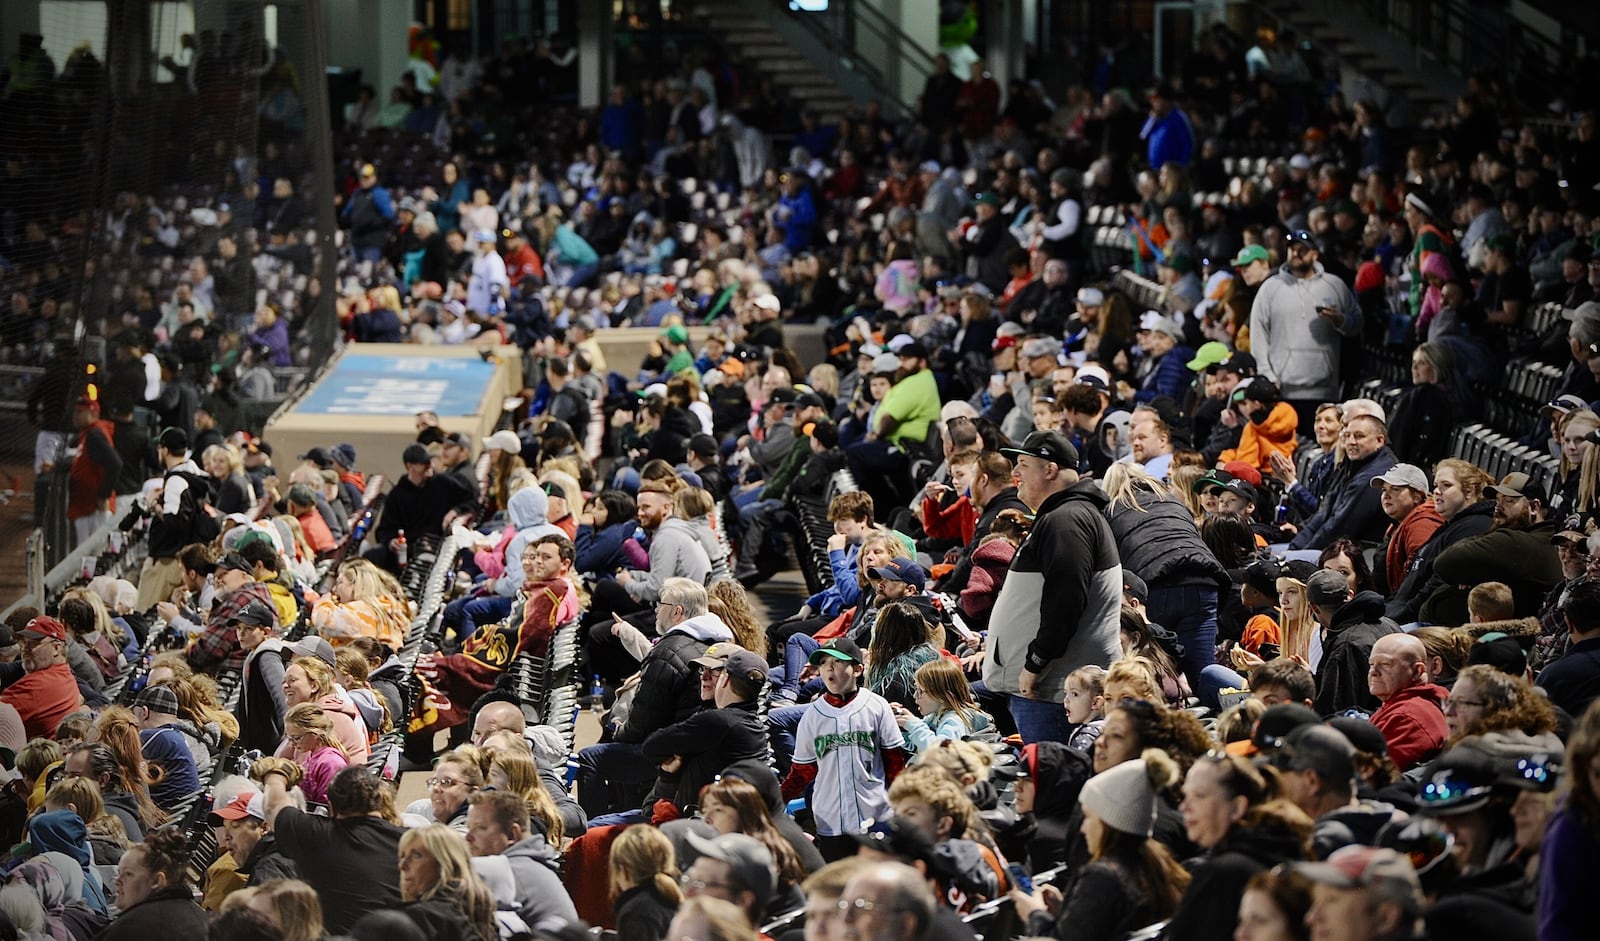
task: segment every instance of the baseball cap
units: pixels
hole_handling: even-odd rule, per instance
[[[1306,596],[1309,603],[1326,606],[1341,605],[1347,600],[1349,592],[1347,579],[1343,574],[1324,569],[1312,575],[1306,584]]]
[[[402,455],[402,463],[408,465],[425,465],[430,463],[429,455],[426,447],[419,443],[412,443],[405,448]]]
[[[215,571],[219,573],[231,570],[254,574],[254,565],[245,559],[237,551],[231,551],[224,554],[217,562]]]
[[[1269,261],[1270,257],[1266,248],[1258,244],[1244,246],[1231,261],[1231,265],[1235,267],[1243,267],[1258,261]]]
[[[1139,330],[1163,333],[1179,341],[1184,338],[1181,326],[1172,318],[1154,311],[1147,311],[1140,319]]]
[[[1198,372],[1227,361],[1232,354],[1227,345],[1218,341],[1209,341],[1201,346],[1196,352],[1195,357],[1188,361],[1187,366],[1190,370]]]
[[[661,336],[671,343],[682,345],[689,343],[689,336],[686,328],[680,324],[675,324],[668,327],[661,332]]]
[[[1488,665],[1507,675],[1519,677],[1524,675],[1527,665],[1527,654],[1515,638],[1502,632],[1489,632],[1479,637],[1469,650],[1468,659],[1469,665]]]
[[[1462,743],[1439,756],[1418,792],[1417,813],[1427,816],[1450,816],[1470,812],[1488,804],[1501,773],[1496,758],[1487,751]]]
[[[1534,500],[1548,504],[1548,497],[1544,488],[1533,480],[1530,475],[1523,472],[1513,472],[1505,475],[1497,485],[1492,485],[1488,489],[1496,494],[1512,497]]]
[[[906,821],[899,816],[874,822],[864,833],[852,834],[852,838],[860,845],[888,855],[930,864],[935,848],[934,843],[920,826]]]
[[[808,663],[815,665],[822,659],[828,657],[848,662],[862,663],[864,658],[860,647],[853,641],[843,636],[830,641],[812,652],[808,658]]]
[[[47,639],[67,641],[67,632],[65,626],[59,619],[46,615],[39,615],[30,620],[20,633],[23,638],[36,640]]]
[[[328,449],[323,447],[313,447],[306,452],[297,456],[297,460],[308,461],[320,468],[327,468],[333,466],[333,458]]]
[[[755,306],[764,310],[776,312],[781,310],[781,300],[774,294],[766,294],[754,299]]]
[[[796,399],[794,404],[798,408],[805,408],[810,407],[826,409],[826,404],[820,395],[814,392],[806,392],[799,395]]]
[[[901,345],[898,350],[896,355],[901,358],[916,358],[927,359],[930,353],[926,345],[917,340],[912,340],[911,342]]]
[[[1234,584],[1250,586],[1270,597],[1277,597],[1276,582],[1282,572],[1282,566],[1275,558],[1257,559],[1242,569],[1230,570],[1230,575]]]
[[[336,655],[329,641],[320,636],[314,635],[309,635],[289,645],[289,649],[297,656],[309,656],[319,658],[332,666],[336,666]]]
[[[1384,474],[1372,479],[1371,486],[1375,489],[1380,489],[1385,485],[1402,486],[1425,493],[1429,493],[1430,487],[1426,473],[1416,465],[1401,463],[1395,465]]]
[[[1213,487],[1224,487],[1234,478],[1225,471],[1217,469],[1209,469],[1191,484],[1191,493],[1204,493]]]
[[[774,890],[776,879],[771,853],[764,844],[752,837],[739,833],[724,834],[708,839],[688,830],[685,837],[698,854],[727,863],[731,868],[733,877],[744,887],[756,895],[756,910],[764,909]]]
[[[1564,544],[1582,547],[1586,547],[1588,535],[1583,532],[1571,529],[1562,531],[1550,537],[1550,542],[1557,545]]]
[[[496,235],[493,231],[486,229],[481,229],[473,232],[473,240],[478,243],[492,243],[496,241]]]
[[[1587,403],[1579,396],[1572,394],[1564,394],[1540,408],[1540,414],[1547,418],[1559,415],[1565,415],[1570,412],[1588,407]]]
[[[1421,911],[1423,902],[1420,881],[1410,860],[1393,849],[1355,844],[1336,849],[1324,862],[1298,862],[1293,864],[1293,870],[1313,882],[1344,889],[1382,889],[1381,896],[1386,899],[1406,899],[1408,911],[1413,917]]]
[[[207,819],[209,826],[215,829],[223,826],[226,821],[239,820],[247,818],[265,819],[264,802],[263,795],[257,792],[242,792],[226,805],[209,813]]]
[[[471,447],[471,436],[463,432],[456,431],[446,433],[441,440],[441,443],[448,446],[454,446],[469,450]]]
[[[163,685],[151,685],[143,688],[136,697],[132,705],[136,707],[143,706],[157,713],[177,715],[180,708],[176,694],[170,687]]]
[[[102,409],[98,400],[88,395],[80,395],[75,401],[75,407],[87,409],[91,411],[98,412]]]
[[[898,556],[886,565],[868,568],[868,574],[872,577],[910,584],[919,591],[926,587],[926,571],[912,559]]]
[[[158,439],[159,446],[173,453],[187,451],[189,447],[189,437],[183,429],[170,427],[162,431]]]
[[[1255,372],[1258,364],[1250,352],[1236,351],[1229,358],[1208,368],[1208,372],[1226,371],[1238,374],[1242,376]]]
[[[1058,341],[1047,337],[1037,337],[1026,340],[1022,345],[1021,355],[1024,359],[1043,358],[1056,358],[1060,352],[1062,346]]]
[[[1149,592],[1147,583],[1138,575],[1130,569],[1122,567],[1123,589],[1125,595],[1131,596],[1142,604],[1148,602]]]
[[[1019,447],[1001,448],[1001,453],[1013,458],[1028,455],[1052,462],[1065,469],[1076,469],[1079,462],[1079,456],[1073,445],[1056,430],[1036,430],[1028,435]]]
[[[1321,720],[1314,711],[1300,703],[1281,703],[1267,708],[1257,721],[1250,738],[1226,744],[1223,749],[1230,754],[1248,757],[1263,753],[1271,754],[1275,761],[1279,759],[1278,751],[1284,744],[1286,737],[1300,727],[1318,724]]]
[[[1112,388],[1109,375],[1103,367],[1091,364],[1080,368],[1075,377],[1076,384],[1086,385],[1099,391],[1108,391]]]
[[[1262,484],[1262,477],[1258,468],[1246,461],[1234,460],[1224,464],[1222,470],[1231,477],[1246,481],[1259,488]]]
[[[731,652],[725,661],[725,668],[731,674],[743,676],[747,679],[758,682],[765,681],[768,675],[768,665],[765,659],[751,651],[738,649]]]
[[[928,160],[922,163],[919,167],[919,172],[932,173],[937,174],[942,172],[942,167],[938,161]]]
[[[710,645],[702,656],[690,661],[695,665],[703,667],[716,669],[724,667],[729,657],[735,652],[746,649],[739,644],[732,642],[718,642]]]
[[[991,342],[991,352],[996,353],[1009,348],[1014,348],[1018,346],[1018,342],[1016,336],[998,336]]]
[[[1315,771],[1325,780],[1331,782],[1349,782],[1355,778],[1355,748],[1343,734],[1323,724],[1318,720],[1294,724],[1282,737],[1272,757],[1273,763],[1282,770]],[[1281,704],[1274,709],[1298,704]],[[1301,704],[1298,708],[1310,712]]]
[[[997,196],[991,192],[985,191],[979,193],[973,197],[973,201],[974,205],[983,205],[998,206],[1000,202]]]
[[[898,372],[900,368],[900,360],[898,354],[891,352],[885,352],[874,358],[871,372],[875,375],[882,374],[892,375]]]
[[[768,406],[775,404],[792,405],[797,403],[801,393],[789,386],[785,386],[776,389],[772,392],[767,401]]]
[[[1259,503],[1259,494],[1255,486],[1243,479],[1235,477],[1224,484],[1224,489],[1252,503]]]
[[[1388,754],[1388,745],[1383,733],[1367,719],[1354,716],[1341,716],[1328,720],[1327,725],[1344,736],[1348,740],[1358,753],[1385,758]]]
[[[270,627],[276,623],[277,619],[275,610],[266,603],[259,601],[250,601],[228,619],[231,623],[264,627]]]
[[[1101,307],[1105,302],[1104,294],[1100,289],[1092,287],[1083,287],[1076,293],[1076,301],[1088,307]]]
[[[522,450],[522,443],[516,432],[506,429],[502,429],[490,435],[484,442],[484,450],[497,450],[519,455]]]
[[[289,503],[301,506],[314,506],[316,502],[315,491],[306,483],[296,483],[290,487],[286,495]]]

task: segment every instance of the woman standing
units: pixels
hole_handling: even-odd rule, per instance
[[[399,840],[400,889],[405,905],[401,910],[436,941],[494,941],[499,936],[495,918],[496,904],[492,893],[473,869],[467,844],[460,834],[446,826],[434,824],[406,831]]]
[[[1014,889],[1010,895],[1019,916],[1027,920],[1028,934],[1080,941],[1117,941],[1131,932],[1172,916],[1191,878],[1166,847],[1152,836],[1160,794],[1178,781],[1178,766],[1160,749],[1149,749],[1139,758],[1128,761],[1090,779],[1081,791],[1082,833],[1087,844],[1089,863],[1078,870],[1064,892],[1048,886],[1029,895]]]

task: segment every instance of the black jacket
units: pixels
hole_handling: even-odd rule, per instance
[[[199,938],[208,936],[209,915],[192,899],[190,890],[185,886],[154,890],[145,900],[123,912],[97,937],[96,941],[146,941],[151,938]]]
[[[682,766],[677,773],[661,775],[651,795],[651,799],[669,799],[682,811],[697,806],[700,790],[732,763],[765,757],[769,745],[764,720],[757,714],[755,702],[737,702],[723,708],[706,708],[682,721],[658,730],[647,737],[642,745],[643,756],[651,765],[658,765],[676,756],[682,757]]]
[[[1336,612],[1326,632],[1322,657],[1316,675],[1315,709],[1320,715],[1329,716],[1356,707],[1370,714],[1378,709],[1380,702],[1370,691],[1367,682],[1368,660],[1372,646],[1381,636],[1400,632],[1398,625],[1384,616],[1384,599],[1374,592],[1363,590]]]
[[[1524,530],[1495,529],[1478,536],[1460,540],[1440,553],[1434,563],[1434,572],[1443,584],[1425,603],[1421,610],[1422,617],[1434,623],[1458,624],[1467,622],[1466,600],[1467,589],[1461,588],[1487,581],[1500,581],[1512,589],[1517,617],[1537,616],[1545,594],[1564,579],[1559,558],[1550,538],[1560,530],[1555,520],[1546,520]]]
[[[1371,486],[1371,481],[1389,470],[1397,462],[1394,453],[1386,446],[1361,463],[1346,461],[1340,465],[1317,511],[1289,544],[1292,549],[1321,548],[1341,537],[1348,537],[1359,543],[1376,543],[1382,538],[1390,520],[1382,513],[1380,493]]]
[[[407,531],[411,540],[423,534],[441,534],[443,517],[459,504],[473,497],[455,477],[445,474],[432,476],[419,487],[404,475],[397,480],[387,496],[382,515],[373,535],[375,542],[380,546],[385,546],[402,530]]]
[[[284,729],[283,721],[288,707],[281,691],[286,664],[285,653],[281,648],[267,649],[258,648],[246,657],[243,684],[235,711],[240,727],[237,743],[246,750],[257,749],[270,755],[281,741]]]
[[[1229,575],[1203,541],[1186,506],[1175,499],[1163,499],[1152,491],[1141,489],[1134,494],[1138,505],[1108,504],[1105,512],[1119,551],[1123,567],[1134,572],[1152,588],[1191,584],[1209,584],[1221,588],[1229,584]]]
[[[955,595],[967,586],[972,567],[972,556],[981,540],[989,534],[994,521],[1002,511],[1013,508],[1027,515],[1031,511],[1018,497],[1016,488],[1008,487],[991,499],[983,508],[976,522],[972,540],[962,549],[960,558],[955,567],[939,586],[941,590]]]
[[[1434,573],[1434,563],[1444,551],[1460,541],[1486,533],[1492,525],[1494,504],[1491,499],[1464,508],[1435,531],[1432,537],[1417,550],[1409,565],[1406,577],[1387,605],[1384,613],[1399,624],[1412,623],[1418,619],[1423,604],[1431,595],[1446,584]]]
[[[239,867],[239,872],[247,878],[247,886],[260,886],[277,879],[299,879],[299,870],[295,863],[280,852],[277,846],[275,838],[270,832],[262,836],[246,860]]]
[[[677,913],[678,903],[662,896],[651,883],[630,888],[615,899],[617,941],[656,941],[667,936],[670,923]]]
[[[1255,827],[1235,826],[1204,857],[1186,864],[1194,876],[1163,936],[1166,941],[1212,941],[1231,937],[1238,920],[1239,903],[1250,876],[1281,863],[1302,860],[1305,856],[1304,842],[1299,835],[1278,824],[1264,823]]]
[[[626,723],[614,733],[617,742],[641,744],[651,733],[688,718],[701,708],[699,669],[692,661],[704,655],[709,643],[682,628],[695,620],[691,619],[671,630],[651,649],[641,664],[641,681]]]

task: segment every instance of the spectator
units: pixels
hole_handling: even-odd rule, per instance
[[[1445,585],[1433,571],[1434,562],[1443,551],[1461,541],[1483,534],[1492,527],[1494,502],[1484,499],[1484,489],[1494,481],[1479,468],[1464,460],[1451,458],[1437,464],[1434,473],[1433,502],[1436,510],[1445,521],[1413,555],[1404,581],[1393,593],[1386,607],[1386,615],[1402,624],[1416,622],[1423,605]]]
[[[183,835],[174,829],[152,833],[148,840],[129,849],[118,863],[115,900],[119,914],[97,937],[113,941],[129,941],[163,935],[179,938],[201,938],[207,935],[208,916],[193,900],[188,874],[189,846]]]
[[[1336,931],[1351,941],[1399,941],[1414,936],[1423,907],[1423,894],[1417,875],[1408,859],[1391,849],[1362,846],[1345,847],[1327,858],[1326,862],[1298,864],[1294,869],[1313,882],[1313,902],[1305,920],[1316,936]]]
[[[1445,522],[1433,505],[1426,473],[1416,465],[1400,463],[1372,480],[1371,486],[1381,491],[1381,504],[1384,512],[1393,522],[1385,535],[1383,545],[1383,564],[1375,567],[1374,576],[1381,593],[1390,594],[1402,584],[1412,560],[1420,549]]]
[[[1340,336],[1357,336],[1361,326],[1361,313],[1349,288],[1319,264],[1319,250],[1308,233],[1297,231],[1288,236],[1289,260],[1277,274],[1261,282],[1252,305],[1250,320],[1251,351],[1263,376],[1277,383],[1285,400],[1296,409],[1302,425],[1311,423],[1318,403],[1338,397],[1340,382]]]
[[[1421,641],[1409,635],[1392,634],[1381,637],[1374,643],[1369,656],[1368,686],[1372,694],[1384,704],[1372,716],[1372,724],[1382,732],[1387,743],[1389,756],[1402,772],[1431,759],[1441,751],[1449,734],[1442,709],[1450,691],[1428,681],[1426,650]]]
[[[1324,716],[1355,708],[1370,712],[1377,708],[1377,701],[1367,685],[1370,652],[1377,639],[1385,635],[1399,632],[1398,626],[1384,617],[1382,596],[1370,591],[1352,592],[1344,575],[1324,569],[1311,576],[1306,585],[1306,599],[1326,634],[1316,675],[1316,710]]]
[[[151,787],[151,797],[159,807],[170,812],[180,806],[185,798],[199,789],[201,768],[208,776],[214,761],[210,749],[218,744],[214,739],[210,744],[200,738],[202,731],[179,718],[179,703],[173,690],[162,686],[147,686],[134,701],[132,711],[140,730],[139,735],[144,757],[160,771],[159,782]]]
[[[1517,602],[1515,616],[1530,616],[1537,613],[1540,599],[1563,580],[1558,556],[1549,539],[1560,529],[1556,520],[1548,518],[1548,497],[1543,487],[1524,472],[1513,472],[1488,489],[1494,496],[1493,525],[1488,533],[1463,539],[1442,550],[1434,560],[1434,573],[1448,586],[1432,595],[1419,613],[1428,620],[1441,623],[1466,620],[1466,592],[1452,586],[1473,585],[1496,580],[1509,585]]]
[[[1567,653],[1549,664],[1537,678],[1537,685],[1546,693],[1553,704],[1571,715],[1583,715],[1593,701],[1600,696],[1600,663],[1596,659],[1595,651],[1600,650],[1600,583],[1587,577],[1570,586],[1561,598],[1560,607],[1570,641]]]
[[[207,823],[214,830],[221,831],[218,842],[220,848],[231,854],[237,863],[239,874],[245,878],[245,886],[262,886],[275,880],[294,879],[298,878],[298,868],[278,849],[275,835],[265,828],[264,797],[258,792],[244,792],[224,806],[208,814]]]
[[[1340,538],[1348,538],[1358,541],[1375,541],[1383,532],[1383,518],[1381,496],[1371,486],[1373,480],[1386,473],[1396,462],[1396,457],[1387,445],[1387,430],[1382,420],[1366,415],[1358,415],[1347,420],[1341,438],[1345,459],[1336,469],[1327,493],[1316,512],[1289,542],[1289,549],[1303,549],[1323,547]]]
[[[525,924],[537,924],[548,917],[573,921],[578,917],[571,900],[559,877],[559,857],[543,836],[532,830],[527,804],[519,794],[501,790],[487,790],[473,793],[468,800],[466,842],[473,858],[500,857],[506,860],[515,881],[515,908]]]
[[[18,634],[23,649],[20,661],[0,664],[0,679],[3,683],[0,701],[13,707],[19,715],[29,738],[50,736],[62,718],[79,708],[84,703],[66,657],[68,638],[65,626],[55,618],[41,615],[29,620]]]

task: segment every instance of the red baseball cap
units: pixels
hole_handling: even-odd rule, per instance
[[[21,636],[28,639],[51,639],[65,642],[67,638],[67,632],[63,623],[57,619],[46,615],[42,615],[31,619],[21,632]]]

